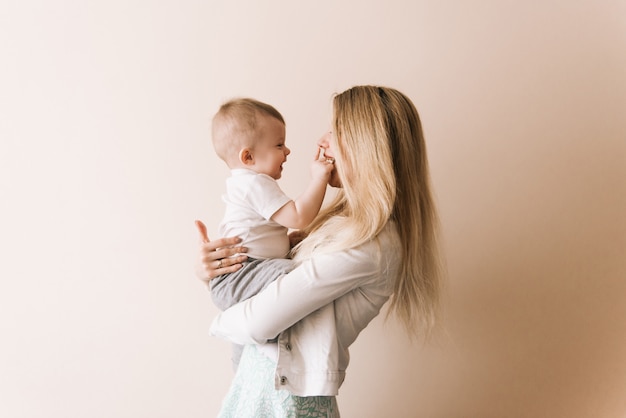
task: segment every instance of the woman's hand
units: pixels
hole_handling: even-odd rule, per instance
[[[222,238],[212,241],[209,240],[206,227],[201,221],[196,220],[195,224],[200,234],[201,241],[200,246],[200,257],[197,265],[196,274],[198,278],[208,284],[212,279],[220,275],[235,272],[241,268],[242,264],[248,257],[244,254],[240,254],[246,252],[247,248],[236,245],[242,241],[237,237]],[[233,255],[238,254],[238,257]]]

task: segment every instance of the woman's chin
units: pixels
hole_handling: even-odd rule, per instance
[[[328,182],[328,185],[335,188],[342,188],[342,184],[337,175],[333,173],[330,178]]]

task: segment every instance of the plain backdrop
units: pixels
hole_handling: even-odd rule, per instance
[[[222,214],[226,166],[214,156],[209,137],[210,118],[225,99],[246,95],[274,104],[286,117],[290,155],[280,184],[294,198],[306,186],[315,142],[329,126],[331,95],[357,84],[377,84],[398,88],[413,99],[422,117],[441,220],[448,271],[443,329],[430,344],[410,343],[392,319],[377,318],[353,344],[351,365],[338,399],[344,417],[626,417],[626,2],[622,0],[552,0],[528,2],[500,0],[386,1],[67,0],[2,0],[0,12],[0,416],[9,418],[104,417],[195,418],[215,416],[232,377],[228,343],[207,335],[215,313],[205,286],[194,277],[198,238],[192,221],[205,220],[213,237]]]

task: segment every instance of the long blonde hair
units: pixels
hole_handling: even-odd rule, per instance
[[[389,220],[395,221],[402,245],[402,266],[395,284],[390,309],[401,321],[411,335],[428,334],[436,323],[443,270],[437,241],[438,231],[438,217],[431,191],[427,154],[420,119],[415,106],[407,96],[392,88],[369,86],[357,86],[333,97],[333,129],[336,140],[335,155],[338,175],[343,187],[338,192],[333,202],[324,209],[308,229],[309,235],[295,250],[295,259],[309,258],[313,253],[336,251],[355,247],[372,239],[383,229]]]

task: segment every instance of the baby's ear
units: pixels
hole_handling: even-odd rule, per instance
[[[242,164],[246,165],[250,165],[254,164],[254,159],[252,151],[248,148],[247,147],[240,150],[239,155],[239,159]]]

